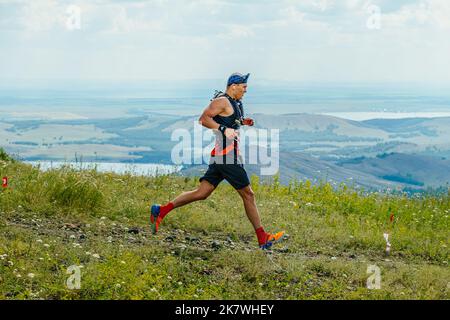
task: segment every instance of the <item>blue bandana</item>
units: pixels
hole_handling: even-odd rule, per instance
[[[229,86],[233,84],[238,84],[247,83],[248,78],[250,74],[243,75],[239,73],[234,73],[228,78],[227,85],[228,86]]]

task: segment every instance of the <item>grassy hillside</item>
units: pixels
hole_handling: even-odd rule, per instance
[[[252,182],[264,224],[269,231],[285,229],[289,235],[288,240],[267,253],[257,249],[255,234],[247,221],[240,198],[229,185],[222,183],[209,199],[174,210],[164,221],[159,234],[152,236],[149,226],[148,205],[153,202],[164,203],[182,191],[194,189],[198,179],[169,176],[147,177],[98,173],[92,170],[80,172],[67,168],[43,172],[19,162],[12,162],[6,154],[0,152],[0,177],[9,176],[9,186],[0,192],[0,299],[310,299],[448,299],[450,272],[448,266],[448,214],[450,210],[449,196],[416,198],[375,194],[362,195],[343,186],[335,190],[329,185],[314,186],[307,182],[282,186],[275,180],[270,184],[260,184],[254,176]],[[66,288],[67,270],[72,265],[81,266],[81,288],[72,290]],[[368,265],[377,265],[381,270],[381,289],[366,289]],[[387,230],[390,234],[392,247],[390,256],[386,256],[383,235]],[[394,222],[389,222],[389,209],[395,214]]]

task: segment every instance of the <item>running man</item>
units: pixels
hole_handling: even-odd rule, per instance
[[[268,249],[275,243],[283,239],[284,231],[273,234],[264,231],[256,204],[255,197],[238,148],[239,134],[238,130],[241,125],[253,126],[254,122],[249,118],[244,118],[243,108],[241,100],[246,92],[249,74],[243,75],[239,73],[234,73],[228,78],[226,92],[216,92],[208,107],[204,111],[198,121],[206,128],[213,129],[216,136],[215,147],[212,151],[209,166],[204,176],[199,179],[200,183],[199,187],[192,191],[184,192],[173,200],[164,205],[155,204],[151,206],[151,213],[150,218],[153,232],[156,233],[162,221],[167,214],[174,209],[195,201],[207,199],[223,179],[227,180],[237,191],[242,198],[246,214],[253,226],[261,249]]]

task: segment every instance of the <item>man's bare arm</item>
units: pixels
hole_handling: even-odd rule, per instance
[[[220,125],[215,121],[213,119],[214,116],[218,115],[224,111],[226,106],[226,105],[223,100],[224,99],[214,99],[203,112],[199,119],[199,123],[205,127],[211,129],[218,129]]]
[[[216,99],[212,101],[209,105],[203,112],[199,119],[199,123],[205,127],[211,129],[215,129],[215,130],[219,129],[220,125],[212,118],[217,115],[218,115],[224,111],[227,105],[227,101],[225,97],[220,99]],[[235,130],[231,128],[227,128],[224,133],[227,138],[232,139],[236,138],[238,134]]]

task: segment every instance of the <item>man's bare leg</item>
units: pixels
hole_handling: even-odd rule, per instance
[[[256,205],[255,195],[252,189],[251,190],[251,186],[247,186],[247,187],[237,190],[237,191],[240,195],[242,197],[246,213],[246,214],[248,218],[252,224],[255,230],[259,229],[261,226],[261,221],[258,209]]]
[[[271,248],[272,244],[281,240],[284,235],[284,231],[279,232],[275,234],[266,233],[261,225],[261,221],[258,209],[256,205],[255,195],[250,185],[246,187],[238,190],[237,190],[243,200],[246,213],[247,216],[254,228],[258,239],[258,242],[261,248],[266,249]]]
[[[205,200],[214,190],[216,188],[212,184],[205,180],[202,180],[198,188],[192,191],[190,191],[184,192],[177,197],[173,200],[171,201],[173,204],[174,208],[180,207],[195,201],[201,200]]]
[[[174,199],[165,205],[158,205],[156,204],[152,205],[150,218],[154,234],[158,231],[159,225],[166,215],[172,210],[177,207],[180,207],[189,203],[199,200],[204,200],[213,192],[215,188],[212,184],[205,180],[203,180],[200,184],[198,188],[192,191],[184,192]]]

